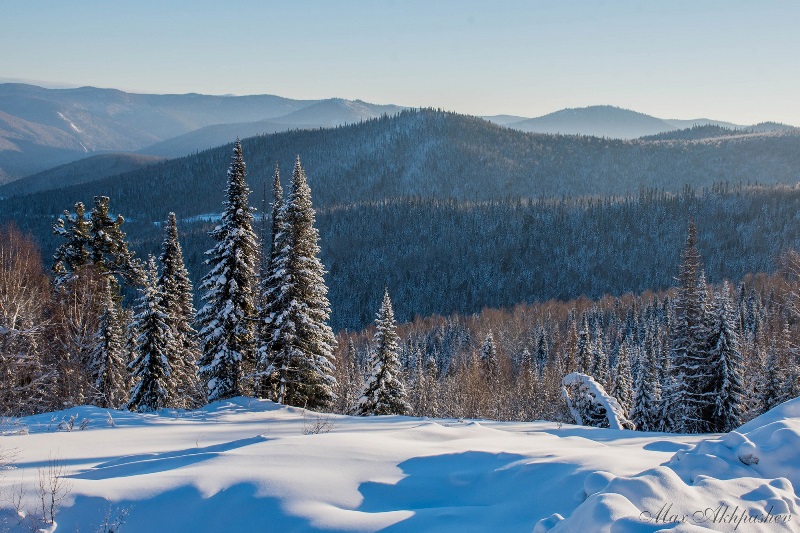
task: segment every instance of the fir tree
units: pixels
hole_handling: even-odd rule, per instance
[[[84,204],[79,202],[75,204],[75,213],[64,210],[63,217],[59,217],[53,226],[53,233],[67,239],[56,250],[53,257],[53,265],[52,270],[55,275],[56,286],[60,286],[72,278],[81,267],[88,264],[91,256],[90,244],[91,238],[91,221],[87,219]]]
[[[578,332],[576,362],[576,366],[578,373],[587,374],[591,371],[592,363],[591,343],[587,312],[583,312],[581,319],[581,325]]]
[[[616,398],[626,417],[629,416],[633,403],[633,385],[627,343],[623,342],[619,349],[616,365],[614,369],[614,375],[613,384],[611,390],[611,395]]]
[[[256,312],[254,298],[254,283],[256,271],[257,249],[256,237],[251,226],[253,216],[248,203],[249,189],[245,180],[246,168],[242,155],[241,143],[237,139],[227,176],[228,182],[221,223],[210,234],[217,244],[206,253],[210,257],[205,261],[212,267],[202,281],[200,289],[205,291],[203,297],[206,303],[198,313],[199,333],[203,353],[198,363],[201,381],[205,384],[208,400],[215,401],[243,394],[245,390],[243,377],[248,367],[253,367],[254,361]]]
[[[608,357],[605,352],[602,331],[599,327],[595,327],[595,331],[594,340],[591,344],[592,367],[590,373],[594,379],[604,387],[609,387],[609,364]]]
[[[112,281],[106,280],[102,305],[103,309],[90,358],[89,368],[94,386],[93,403],[99,407],[108,408],[118,408],[124,404],[128,391],[126,379],[127,375],[124,331],[123,330],[123,315],[120,310],[112,292]]]
[[[381,306],[376,318],[376,332],[373,339],[375,347],[369,364],[370,372],[355,413],[361,416],[374,415],[401,415],[408,414],[411,410],[407,401],[405,389],[400,374],[400,363],[398,357],[398,338],[391,301],[386,289]]]
[[[659,429],[658,410],[658,394],[656,382],[656,371],[653,354],[646,354],[642,358],[639,371],[634,385],[635,389],[634,404],[631,413],[631,419],[639,431],[656,431]]]
[[[668,404],[671,410],[667,414],[669,418],[669,426],[672,431],[690,433],[700,433],[709,431],[709,422],[715,401],[709,390],[712,375],[707,352],[707,343],[708,339],[705,285],[701,259],[697,246],[696,230],[693,222],[690,222],[686,244],[683,251],[680,269],[678,294],[675,303],[675,323],[672,333],[673,387],[669,393]]]
[[[199,356],[195,330],[191,327],[195,317],[192,284],[184,264],[181,247],[178,237],[176,217],[174,213],[169,213],[164,240],[162,246],[162,253],[159,258],[162,268],[159,285],[162,290],[162,307],[169,311],[169,324],[173,342],[168,353],[168,359],[172,372],[175,389],[173,393],[176,407],[191,408],[200,405],[202,401],[202,391],[198,383],[196,362]]]
[[[549,360],[549,348],[548,341],[544,327],[540,327],[539,332],[536,351],[536,366],[539,379],[543,377],[545,368]]]
[[[135,318],[136,329],[139,333],[136,350],[137,358],[128,366],[137,382],[132,389],[127,409],[144,412],[152,411],[171,406],[172,398],[171,393],[174,389],[173,378],[168,359],[168,353],[172,342],[168,311],[162,307],[163,293],[158,284],[158,273],[155,260],[151,255],[145,276]]]
[[[780,404],[785,400],[784,391],[784,383],[783,370],[779,357],[774,348],[771,348],[764,362],[758,389],[758,402],[762,413],[766,412]]]
[[[276,255],[270,282],[277,293],[273,299],[269,316],[272,334],[266,349],[270,363],[267,372],[277,384],[276,401],[290,405],[304,406],[311,409],[325,408],[331,405],[334,398],[334,350],[336,342],[328,322],[330,310],[324,278],[325,270],[319,258],[319,235],[315,225],[315,213],[311,201],[311,192],[298,156],[294,169],[290,192],[284,215],[283,228],[274,238]]]
[[[494,342],[493,333],[489,331],[482,345],[480,359],[481,366],[485,377],[490,381],[497,377],[498,367],[498,363],[497,354]]]
[[[744,389],[742,381],[742,358],[740,348],[739,335],[735,328],[735,318],[728,295],[730,291],[726,282],[716,297],[715,306],[715,323],[710,338],[710,364],[714,374],[713,392],[715,400],[714,409],[710,422],[712,432],[729,432],[740,426],[743,421],[743,406],[745,402]]]
[[[286,301],[282,299],[282,289],[288,283],[286,264],[288,253],[286,246],[285,206],[277,163],[273,179],[273,193],[270,244],[266,259],[266,263],[259,287],[257,358],[255,392],[258,397],[277,399],[285,394],[285,388],[288,377],[289,362],[281,358],[285,351],[282,338],[274,336],[276,329],[274,320],[282,314],[280,305]]]

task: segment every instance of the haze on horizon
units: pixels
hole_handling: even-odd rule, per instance
[[[220,3],[204,0],[161,2],[112,3],[95,0],[73,3],[45,0],[33,4],[14,1],[3,5],[4,30],[0,36],[0,81],[26,81],[45,86],[96,86],[146,93],[273,94],[298,99],[338,97],[410,106],[431,106],[477,115],[507,114],[536,117],[562,108],[609,104],[671,119],[712,118],[746,125],[769,120],[800,125],[800,108],[796,104],[800,73],[796,59],[800,50],[800,3],[776,1],[616,1],[587,3],[574,0],[554,2],[516,0],[488,3],[476,0],[429,2],[423,0],[360,2],[354,0]]]

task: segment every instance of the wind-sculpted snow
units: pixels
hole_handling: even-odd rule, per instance
[[[709,527],[732,532],[734,525],[660,522],[660,514],[684,514],[725,504],[761,510],[772,508],[772,516],[791,514],[791,521],[740,525],[736,531],[796,531],[798,467],[800,401],[791,402],[740,428],[739,432],[712,438],[602,429],[542,422],[498,422],[392,416],[352,417],[317,413],[247,398],[235,398],[192,411],[165,410],[143,414],[84,407],[19,419],[0,439],[2,449],[16,452],[12,466],[0,472],[0,530],[29,531],[27,524],[20,522],[7,496],[24,489],[23,509],[33,514],[40,505],[36,492],[39,471],[56,457],[71,488],[49,531],[96,531],[106,517],[126,516],[121,532],[205,531],[493,531],[613,532],[698,531]]]
[[[555,533],[578,531],[613,531],[617,533],[633,533],[657,531],[744,531],[749,532],[800,531],[800,500],[797,489],[800,485],[800,397],[781,405],[730,433],[701,441],[692,449],[679,451],[665,464],[630,477],[617,477],[605,472],[597,472],[588,476],[585,488],[586,501],[565,519],[552,516],[538,523],[534,531]]]

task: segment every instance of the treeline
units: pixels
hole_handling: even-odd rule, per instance
[[[621,406],[640,431],[726,432],[800,393],[800,317],[797,306],[800,296],[800,257],[792,251],[783,258],[780,271],[773,275],[747,275],[736,287],[727,283],[706,286],[703,276],[696,240],[691,236],[684,247],[682,267],[676,271],[682,286],[662,292],[578,300],[523,304],[503,309],[486,309],[479,314],[423,317],[398,327],[399,346],[397,354],[411,414],[422,416],[575,422],[561,396],[564,376],[574,371],[592,376]],[[347,412],[370,373],[368,362],[377,348],[372,327],[359,333],[340,333],[337,355],[338,411]]]
[[[790,249],[800,249],[800,188],[789,186],[759,187],[729,187],[719,185],[704,191],[685,190],[678,194],[645,190],[638,196],[602,199],[556,199],[510,200],[477,203],[406,198],[319,210],[317,215],[322,260],[328,271],[329,296],[332,306],[331,324],[334,330],[359,330],[371,322],[376,301],[380,301],[385,286],[391,290],[398,319],[403,322],[434,314],[475,313],[488,306],[497,308],[552,299],[568,300],[583,295],[590,298],[671,288],[679,262],[679,243],[684,241],[688,218],[695,219],[709,283],[740,279],[749,272],[774,272],[777,259]],[[204,253],[213,243],[207,234],[218,222],[190,222],[179,217],[185,262],[192,279],[199,280],[207,270]],[[143,224],[133,219],[125,223],[131,246],[144,256],[159,251],[164,225]],[[36,236],[43,250],[54,250],[60,243],[49,226],[47,234]],[[250,200],[261,207],[260,190]],[[254,226],[260,234],[262,222],[257,213]],[[52,215],[43,221],[52,224]],[[265,221],[268,233],[271,219]]]

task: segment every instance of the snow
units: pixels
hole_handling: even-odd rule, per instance
[[[794,488],[800,481],[800,399],[785,404],[727,435],[689,436],[602,429],[543,422],[496,422],[390,416],[358,417],[321,414],[249,398],[235,398],[192,411],[165,410],[146,414],[82,407],[20,419],[0,440],[2,449],[16,452],[12,468],[0,471],[0,486],[7,494],[22,484],[28,509],[36,510],[38,472],[53,457],[58,458],[71,485],[69,495],[56,516],[56,531],[95,531],[106,515],[127,513],[122,531],[380,531],[449,531],[628,532],[734,530],[735,524],[709,523],[663,523],[653,520],[656,514],[681,516],[723,504],[744,509],[792,515],[790,522],[740,523],[736,531],[797,531],[800,502]],[[5,497],[0,499],[0,519],[16,520]],[[72,431],[58,430],[60,420],[75,419]],[[11,531],[28,531],[24,524]]]

